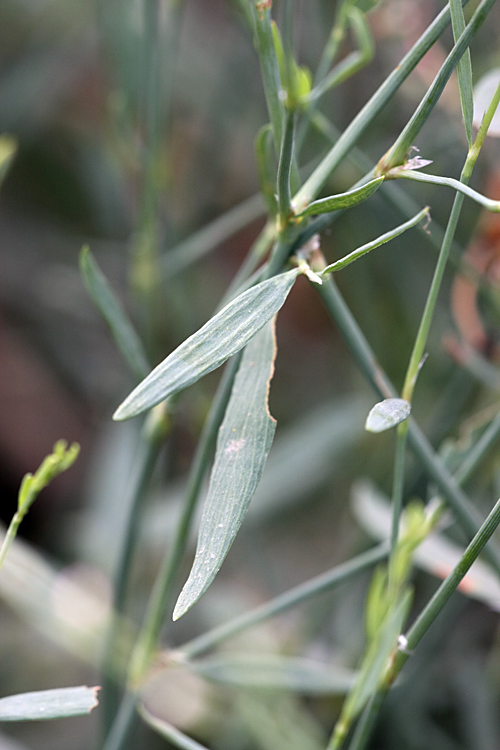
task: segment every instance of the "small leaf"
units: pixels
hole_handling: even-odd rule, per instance
[[[473,90],[474,110],[473,121],[476,128],[480,127],[482,119],[490,104],[500,82],[500,68],[494,68],[480,78]],[[488,136],[496,137],[500,137],[500,108],[497,108],[487,132]]]
[[[311,215],[316,215],[342,209],[354,207],[368,198],[378,189],[384,180],[384,177],[379,177],[359,187],[350,191],[315,201],[309,204],[302,212],[296,215],[301,217]]]
[[[409,402],[403,399],[395,398],[390,398],[377,403],[370,411],[365,424],[365,429],[370,432],[377,433],[385,431],[395,426],[404,421],[409,417],[411,410],[411,406]]]
[[[269,382],[273,374],[276,349],[273,323],[269,323],[251,341],[246,348],[235,381],[224,419],[220,428],[217,443],[216,455],[200,526],[196,555],[189,577],[179,597],[173,613],[174,621],[182,616],[199,598],[213,581],[227,554],[240,527],[261,477],[274,435],[276,423],[269,413],[268,404]]]
[[[97,264],[88,247],[83,247],[80,256],[80,268],[83,280],[89,294],[99,312],[109,328],[117,346],[130,368],[139,379],[144,377],[150,368],[141,341],[104,275]]]
[[[230,357],[242,349],[255,334],[277,313],[284,303],[300,271],[296,268],[257,284],[236,298],[175,350],[140,383],[116,411],[113,417],[116,420],[128,419],[149,409],[168,397],[184,389],[221,365]]]
[[[0,721],[22,721],[55,719],[89,714],[98,704],[97,693],[100,688],[81,686],[74,687],[24,693],[10,696],[0,699]]]
[[[336,665],[329,665],[309,659],[294,658],[271,654],[228,654],[189,663],[188,665],[195,673],[213,681],[237,686],[264,689],[283,689],[312,695],[344,694],[352,688],[357,674],[353,671]]]

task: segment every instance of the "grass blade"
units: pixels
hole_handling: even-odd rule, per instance
[[[97,687],[90,688],[85,686],[21,693],[0,699],[0,721],[6,722],[15,721],[46,720],[83,715],[90,713],[97,705]]]
[[[182,616],[204,593],[215,577],[240,527],[261,476],[274,435],[276,423],[269,413],[268,404],[269,382],[273,374],[276,348],[273,323],[269,323],[252,340],[245,350],[222,425],[219,432],[215,461],[201,523],[195,560],[189,577],[180,595],[173,613],[174,621]]]
[[[245,292],[231,302],[194,334],[186,340],[148,375],[134,390],[116,411],[113,418],[118,421],[127,419],[144,412],[175,393],[182,390],[218,367],[230,357],[242,349],[255,334],[277,313],[284,303],[300,271],[296,268],[258,284]]]
[[[80,256],[80,269],[85,286],[96,307],[109,328],[118,348],[133,372],[139,379],[143,378],[150,368],[141,342],[138,335],[129,320],[120,303],[111,288],[106,278],[100,269],[88,247],[83,247]]]

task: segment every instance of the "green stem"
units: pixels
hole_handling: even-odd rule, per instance
[[[364,750],[372,734],[374,728],[386,693],[380,689],[372,696],[364,710],[357,724],[351,741],[347,750]]]
[[[402,178],[424,183],[437,185],[451,188],[470,198],[491,212],[500,213],[500,201],[489,199],[471,188],[468,187],[464,182],[452,178],[433,175],[422,172],[406,169],[399,169],[397,168],[388,173],[388,178],[394,177],[398,179]]]
[[[147,492],[165,434],[163,430],[155,430],[146,437],[146,442],[141,446],[142,452],[138,460],[138,467],[128,520],[121,546],[116,572],[113,595],[113,612],[104,647],[103,664],[103,692],[101,700],[103,719],[106,733],[108,732],[118,705],[121,688],[117,685],[116,676],[123,677],[119,669],[119,657],[121,653],[120,626],[125,609],[126,595],[133,561],[142,524],[142,519]]]
[[[265,209],[261,194],[252,196],[241,203],[230,209],[210,223],[181,242],[163,255],[161,262],[161,269],[163,274],[169,277],[175,275],[204,257],[230,237],[265,214]]]
[[[496,0],[483,0],[477,9],[469,23],[441,67],[426,95],[421,101],[414,114],[392,147],[382,159],[379,166],[381,173],[385,173],[391,169],[403,164],[417,136],[433,110],[455,68],[470,44],[472,39],[490,12]]]
[[[137,696],[133,693],[127,693],[121,703],[119,711],[103,746],[102,750],[125,750],[129,744],[130,737],[133,727],[137,720],[136,708],[137,702]]]
[[[405,464],[405,455],[408,431],[408,420],[399,425],[396,434],[396,443],[395,458],[393,478],[392,503],[391,553],[389,567],[389,577],[390,581],[392,577],[392,567],[391,563],[394,561],[398,543],[400,518],[402,509],[403,499],[404,478]]]
[[[411,402],[421,363],[428,337],[444,273],[460,215],[464,197],[463,192],[456,194],[448,222],[431,285],[408,367],[402,392],[402,398]],[[490,123],[500,100],[500,84],[486,113],[476,138],[468,153],[459,182],[455,181],[465,189],[469,181]],[[413,174],[422,177],[420,173],[416,172]]]
[[[447,27],[450,21],[449,7],[445,7],[408,53],[352,121],[324,159],[307,180],[293,199],[298,211],[306,207],[317,195],[332,172],[349,152],[366,129],[385,106],[426,53]]]
[[[7,554],[17,534],[20,525],[24,517],[25,513],[17,511],[12,518],[2,543],[0,551],[0,570],[3,565]]]
[[[361,370],[381,398],[390,398],[398,395],[394,387],[381,367],[352,314],[339,292],[331,277],[321,285],[312,285],[321,296],[329,313],[335,321]],[[467,496],[460,488],[432,449],[427,439],[413,419],[409,425],[408,441],[413,451],[421,462],[430,477],[434,480],[453,511],[458,522],[468,536],[472,538],[482,522],[480,515]],[[500,575],[500,552],[496,546],[490,545],[485,552],[485,556]]]
[[[472,448],[454,475],[455,481],[460,485],[465,484],[472,475],[487,452],[494,444],[498,439],[500,435],[500,413],[498,413]]]
[[[190,659],[200,655],[232,637],[293,607],[298,605],[343,583],[359,573],[375,565],[387,556],[388,548],[387,544],[381,544],[324,573],[309,580],[276,597],[270,601],[180,646],[178,650],[182,655]]]
[[[462,557],[455,567],[435,593],[406,635],[406,642],[404,652],[400,650],[397,653],[391,678],[391,683],[399,673],[412,652],[417,646],[471,567],[490,539],[500,523],[500,501],[499,499],[467,548]]]

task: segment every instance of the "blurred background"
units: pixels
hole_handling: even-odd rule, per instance
[[[110,415],[135,383],[86,292],[77,265],[82,244],[89,247],[139,329],[154,365],[212,315],[265,221],[255,162],[254,137],[267,118],[257,59],[241,2],[222,0],[4,0],[0,5],[0,131],[15,137],[19,146],[0,193],[0,516],[7,523],[15,510],[22,474],[35,469],[59,437],[83,446],[77,464],[44,492],[22,525],[25,557],[0,573],[0,694],[99,681],[99,645],[138,447],[140,420],[114,425]],[[391,487],[394,435],[368,436],[362,425],[375,399],[314,292],[300,279],[278,319],[278,361],[271,393],[271,410],[279,426],[262,485],[240,534],[211,591],[166,636],[171,647],[344,560],[374,541],[353,516],[349,500],[354,481],[367,477],[387,496]],[[498,401],[500,223],[466,200],[416,399],[415,415],[437,449],[448,436],[452,452],[490,419]],[[373,747],[494,750],[500,746],[497,616],[488,607],[458,595],[414,660],[411,692],[404,681],[388,702]],[[446,221],[454,195],[449,189],[404,184],[407,199],[431,207],[430,237],[413,230],[343,271],[336,280],[389,377],[400,388],[436,258],[435,240]],[[171,720],[212,748],[320,748],[339,698],[266,698],[285,725],[295,727],[295,740],[276,734],[261,696],[191,685],[185,675],[175,687],[166,686],[163,708]],[[154,477],[129,604],[131,622],[138,622],[155,573],[177,517],[188,467],[220,373],[214,373],[183,394],[177,405],[172,433]],[[363,639],[362,610],[368,575],[245,636],[240,647],[294,654],[355,668]],[[341,131],[444,5],[434,0],[384,0],[368,16],[377,51],[367,68],[324,97],[321,109]],[[409,118],[450,49],[451,33],[446,33],[359,142],[361,151],[334,172],[324,194],[346,190],[385,153]],[[455,78],[415,144],[436,174],[458,177],[467,151]],[[98,709],[90,718],[6,727],[0,735],[0,750],[81,750],[99,746]],[[402,222],[401,214],[380,193],[336,222],[322,237],[322,250],[330,262]],[[294,0],[296,59],[314,71],[336,14],[333,0]],[[500,11],[495,9],[471,46],[475,80],[499,63]],[[472,186],[500,199],[500,142],[489,139],[480,158]],[[499,461],[492,456],[469,488],[479,507],[489,508],[500,487]],[[409,458],[408,494],[426,498],[429,488],[417,463]],[[301,164],[325,154],[328,144],[314,132],[304,145]],[[436,588],[435,579],[417,572],[417,606]],[[152,749],[169,745],[142,729],[133,746]],[[477,275],[468,281],[458,272],[462,252]],[[283,3],[275,2],[279,22]]]

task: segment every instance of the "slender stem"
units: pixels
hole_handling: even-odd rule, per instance
[[[399,527],[403,501],[404,474],[405,468],[405,455],[408,431],[408,420],[399,425],[396,434],[396,442],[392,496],[392,517],[391,540],[391,550],[390,561],[393,561],[397,549],[399,533]],[[389,577],[391,578],[392,567],[389,563]]]
[[[140,712],[146,722],[155,729],[158,734],[168,740],[170,744],[182,750],[208,750],[207,747],[194,740],[182,732],[174,726],[165,721],[158,719],[149,712],[145,707],[141,707]]]
[[[104,647],[103,663],[103,690],[101,704],[105,731],[108,732],[119,702],[121,690],[116,681],[116,677],[123,678],[118,669],[118,656],[120,652],[120,639],[119,635],[121,618],[125,610],[126,595],[133,560],[142,523],[143,512],[149,484],[160,450],[164,435],[155,430],[141,447],[142,450],[138,460],[138,465],[126,529],[122,541],[116,570],[113,594],[113,611]]]
[[[276,597],[270,601],[190,641],[179,647],[179,652],[188,658],[193,658],[234,636],[289,609],[331,589],[343,583],[359,573],[375,565],[386,557],[388,552],[388,544],[381,544],[324,573],[305,582]]]
[[[500,499],[499,499],[465,551],[462,557],[455,567],[435,593],[406,635],[407,644],[404,651],[398,651],[394,664],[394,670],[391,675],[391,682],[399,673],[402,667],[435,620],[470,568],[494,533],[500,523]]]
[[[382,704],[386,694],[384,690],[379,690],[372,696],[364,710],[358,722],[351,741],[347,750],[364,750],[371,736],[377,720],[380,710]]]
[[[314,283],[313,286],[321,296],[329,313],[333,318],[363,373],[372,385],[378,395],[383,398],[396,397],[397,392],[378,362],[372,350],[335,284],[330,277],[320,286]],[[482,522],[480,515],[467,496],[460,488],[441,461],[434,452],[427,439],[414,420],[410,420],[408,438],[410,446],[421,462],[430,477],[434,480],[453,511],[458,522],[468,536],[472,538]],[[490,544],[485,551],[485,556],[500,575],[500,552],[497,547]]]
[[[102,750],[125,750],[128,746],[132,729],[137,719],[136,709],[137,701],[137,696],[133,693],[127,693],[121,703],[119,711],[103,746]]]
[[[500,411],[489,425],[475,444],[454,475],[455,481],[460,485],[465,484],[472,475],[487,452],[494,444],[500,436]]]
[[[443,32],[450,22],[449,8],[445,7],[408,53],[352,121],[321,163],[314,171],[295,196],[294,201],[298,211],[306,207],[311,200],[315,198],[330,175],[352,148],[365,130],[396,92],[411,72],[426,53]]]
[[[401,397],[411,402],[413,393],[429,333],[444,273],[460,215],[464,197],[464,193],[457,193],[454,200],[431,285],[408,367]],[[500,100],[500,84],[486,113],[475,141],[469,150],[461,175],[459,184],[466,187],[470,178],[490,123]],[[415,174],[421,176],[417,171]]]
[[[161,268],[163,273],[168,276],[173,276],[202,258],[216,248],[227,239],[265,214],[265,209],[261,194],[252,196],[229,210],[181,242],[163,255],[161,262]]]
[[[416,137],[429,117],[441,95],[453,71],[469,46],[471,41],[491,10],[497,0],[483,0],[440,69],[426,95],[421,101],[414,114],[392,147],[383,158],[379,166],[382,173],[386,173],[390,169],[404,163],[407,155],[415,141]]]
[[[17,511],[12,518],[2,543],[0,551],[0,568],[2,567],[8,552],[17,534],[20,525],[23,519],[25,514]]]
[[[388,177],[402,178],[424,183],[437,185],[451,188],[470,198],[492,213],[500,213],[500,201],[489,199],[466,185],[464,181],[460,181],[453,178],[439,176],[408,169],[396,169],[389,173]]]

